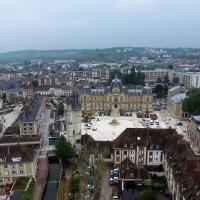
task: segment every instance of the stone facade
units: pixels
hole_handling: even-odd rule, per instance
[[[38,134],[38,132],[40,128],[41,121],[43,120],[43,116],[45,111],[45,106],[44,99],[41,97],[39,96],[35,98],[29,109],[29,110],[26,111],[24,115],[21,119],[19,123],[20,127],[20,133],[21,135],[25,135],[29,134],[31,135]]]
[[[120,112],[124,112],[136,110],[144,110],[151,109],[152,107],[153,97],[152,90],[149,88],[141,86],[137,86],[133,88],[128,88],[122,85],[121,80],[117,79],[117,77],[112,81],[111,85],[105,88],[93,89],[89,87],[86,87],[82,88],[81,95],[81,107],[82,111],[88,112],[92,112],[101,111],[106,112],[108,111],[113,112],[113,111],[118,113]]]
[[[21,146],[17,145],[16,146],[12,146],[6,147],[7,146],[1,147],[0,148],[0,185],[3,185],[12,183],[19,177],[29,177],[36,178],[37,166],[38,155],[37,152],[33,149],[25,146]]]
[[[192,116],[187,128],[188,128],[187,133],[188,138],[190,141],[190,145],[193,150],[196,154],[200,154],[200,116]]]
[[[80,104],[79,97],[79,95],[77,91],[73,91],[72,97],[68,97],[70,98],[70,101],[67,106],[66,119],[67,123],[66,127],[67,131],[67,137],[70,142],[74,145],[78,143],[80,143],[81,139],[81,124],[82,116]]]
[[[189,113],[188,112],[184,112],[182,109],[182,104],[184,100],[186,97],[186,93],[178,93],[178,94],[168,97],[167,102],[167,107],[170,112],[174,118],[182,119],[187,118],[189,117]]]

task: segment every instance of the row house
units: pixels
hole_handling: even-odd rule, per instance
[[[51,86],[58,85],[58,78],[53,76],[42,76],[38,78],[38,85],[41,86]]]
[[[191,116],[190,122],[188,123],[187,132],[187,136],[190,142],[190,145],[193,150],[196,154],[200,154],[200,116]]]
[[[93,153],[97,151],[106,161],[113,162],[114,166],[119,167],[120,171],[120,176],[122,191],[127,181],[142,182],[149,179],[149,174],[166,175],[169,190],[174,200],[195,200],[200,199],[200,157],[194,154],[194,153],[190,147],[189,143],[183,140],[183,136],[178,134],[175,129],[160,129],[138,128],[127,128],[113,141],[95,141],[90,135],[84,135],[82,138],[82,142],[83,146],[89,147],[93,159],[98,156]]]
[[[37,151],[29,147],[20,145],[17,145],[13,146],[0,146],[0,185],[4,185],[14,183],[15,180],[19,177],[25,177],[36,178],[37,167],[38,155]]]

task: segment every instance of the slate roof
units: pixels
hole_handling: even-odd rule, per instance
[[[177,94],[171,97],[169,98],[176,103],[180,103],[184,101],[186,97],[186,93],[179,93],[181,94]]]
[[[36,118],[41,106],[43,102],[43,97],[39,96],[35,98],[34,101],[29,109],[29,112],[24,115],[21,120],[21,122],[25,123],[34,122]]]
[[[104,94],[111,93],[114,88],[118,88],[121,93],[126,93],[132,95],[136,95],[151,94],[152,92],[151,88],[142,86],[135,86],[131,88],[124,87],[120,79],[116,78],[112,80],[111,85],[106,87],[107,88],[96,88],[94,89],[89,86],[88,85],[82,88],[81,93],[84,94]]]

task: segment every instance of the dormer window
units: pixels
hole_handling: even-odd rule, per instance
[[[6,160],[6,158],[0,158],[0,162],[5,162]]]
[[[127,144],[124,144],[124,148],[127,148]]]
[[[21,157],[13,157],[12,160],[14,162],[20,162],[21,161]]]
[[[133,144],[130,144],[130,148],[133,148]]]

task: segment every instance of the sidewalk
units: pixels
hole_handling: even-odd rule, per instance
[[[36,181],[34,186],[33,193],[33,200],[41,200],[42,198],[42,197],[46,183],[48,175],[49,168],[48,159],[49,158],[40,158],[39,161],[37,171]]]

